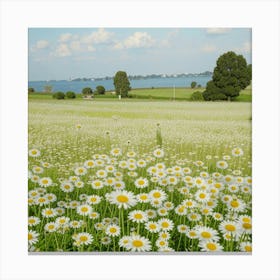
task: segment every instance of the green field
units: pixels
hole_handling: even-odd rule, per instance
[[[36,95],[30,95],[28,110],[29,179],[28,183],[29,195],[29,251],[86,251],[133,252],[156,251],[166,252],[173,251],[222,251],[235,252],[240,251],[251,252],[251,247],[251,106],[250,102],[197,102],[146,100],[132,98],[119,100],[98,98],[93,101],[79,100],[55,100],[48,96],[41,98]],[[148,91],[138,89],[136,94],[156,93],[169,98],[169,89],[163,90],[152,89]],[[190,94],[190,90],[178,90],[178,97]],[[210,234],[213,238],[207,239]]]
[[[191,99],[190,98],[193,92],[198,91],[203,92],[206,88],[199,88],[195,89],[187,88],[175,88],[175,90],[173,88],[150,88],[148,89],[132,89],[128,94],[135,99],[147,99],[152,100],[150,99],[170,100],[175,98],[175,100],[183,100],[187,101]],[[234,101],[248,102],[252,102],[252,90],[250,85],[247,88],[241,91],[239,96]],[[51,94],[39,93],[33,93],[29,94],[29,98],[51,98],[52,96]],[[111,92],[108,92],[104,95],[95,95],[95,98],[119,98],[115,95],[111,94]],[[82,98],[82,95],[78,94],[76,98]]]

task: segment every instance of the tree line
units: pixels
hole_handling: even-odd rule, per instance
[[[217,59],[211,80],[207,83],[205,91],[198,91],[193,93],[190,100],[203,100],[207,101],[224,100],[233,100],[239,95],[241,90],[245,89],[251,82],[252,78],[252,65],[247,63],[246,59],[242,55],[238,55],[232,51],[223,54]],[[124,71],[119,71],[115,74],[113,82],[116,94],[122,97],[128,97],[128,94],[131,89],[130,82],[126,72]],[[89,87],[87,87],[82,90],[82,94],[86,96],[92,96],[95,94],[105,95],[105,88],[99,84],[94,91]],[[64,94],[63,92],[57,92],[53,94],[53,97],[57,99],[72,98],[76,98],[76,93],[69,91]],[[191,84],[191,88],[199,88],[202,86],[193,81]],[[44,91],[51,92],[51,86],[47,85]],[[34,92],[34,88],[29,88],[28,91],[30,93]]]

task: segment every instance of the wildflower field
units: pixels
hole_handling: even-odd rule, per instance
[[[240,102],[197,102],[109,100],[71,100],[29,99],[28,186],[28,237],[29,251],[36,252],[213,252],[221,251],[234,252],[252,252],[252,215],[251,142],[251,104]]]

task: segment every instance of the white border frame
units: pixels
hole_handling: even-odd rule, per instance
[[[278,0],[258,1],[129,1],[22,1],[1,1],[1,151],[1,198],[0,279],[138,279],[251,279],[258,280],[280,279],[279,262],[279,221],[279,142],[279,34],[279,4]],[[114,256],[76,256],[55,256],[51,255],[37,256],[29,256],[27,252],[26,232],[27,218],[26,199],[27,169],[27,88],[27,27],[253,27],[253,179],[254,183],[253,202],[253,254],[249,256],[220,255],[216,256],[181,255],[163,256]]]

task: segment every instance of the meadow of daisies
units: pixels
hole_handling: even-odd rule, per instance
[[[251,167],[251,104],[223,102],[205,103],[159,101],[90,101],[80,100],[68,101],[29,99],[28,194],[28,247],[30,252],[217,252],[252,252],[252,190]]]

